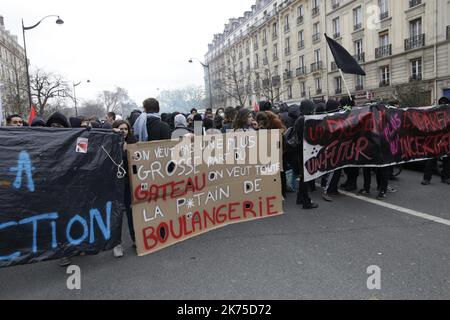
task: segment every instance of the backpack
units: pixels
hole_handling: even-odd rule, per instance
[[[284,138],[285,144],[284,142],[285,148],[285,152],[287,153],[295,151],[299,148],[301,144],[298,139],[298,136],[296,131],[295,126],[293,126],[286,130],[284,134]]]

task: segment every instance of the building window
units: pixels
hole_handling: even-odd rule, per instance
[[[284,30],[286,32],[288,32],[290,30],[289,21],[289,15],[286,15],[284,21],[285,19]]]
[[[321,60],[321,51],[322,50],[318,49],[314,51],[314,59],[316,60],[313,60],[317,63],[319,63]]]
[[[354,29],[354,30],[358,30],[362,28],[362,10],[361,6],[360,6],[353,10]]]
[[[285,39],[285,55],[289,55],[290,53],[290,39],[289,37]]]
[[[417,59],[411,60],[411,80],[421,80],[422,78],[422,59],[421,58]]]
[[[379,0],[380,16],[380,20],[387,19],[385,18],[389,17],[389,5],[388,1],[390,0]]]
[[[335,87],[336,89],[335,93],[337,94],[341,94],[342,92],[342,79],[339,75],[339,77],[335,77]]]
[[[292,85],[288,85],[287,90],[287,92],[288,100],[292,99]]]
[[[278,60],[278,45],[275,43],[273,46],[273,58],[274,62],[276,60]]]
[[[306,83],[304,82],[300,82],[301,97],[306,97]]]
[[[358,90],[363,90],[364,86],[364,77],[360,75],[356,75],[356,79],[355,82],[356,84],[355,89]]]
[[[313,7],[312,8],[312,15],[314,16],[318,14],[319,14],[320,10],[320,0],[313,0],[312,3]]]
[[[411,20],[409,24],[410,26],[410,36],[411,38],[416,37],[422,35],[422,20],[423,19],[419,18],[412,21]]]
[[[389,86],[390,84],[390,67],[388,66],[384,66],[380,68],[380,86]]]
[[[338,17],[334,19],[333,19],[332,23],[333,29],[333,34],[335,39],[340,37],[340,18]]]
[[[320,78],[316,78],[315,80],[316,94],[321,94],[322,92],[322,79]]]
[[[297,8],[297,17],[299,18],[303,18],[304,16],[304,7],[305,6],[301,5]]]
[[[305,66],[305,62],[304,55],[303,55],[299,57],[299,66],[300,68],[304,68]]]
[[[303,49],[305,45],[304,40],[304,31],[302,30],[298,32],[298,49]]]
[[[318,22],[313,24],[313,42],[317,42],[320,41],[320,23]]]

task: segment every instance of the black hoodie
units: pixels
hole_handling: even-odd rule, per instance
[[[57,123],[61,125],[65,128],[70,128],[70,125],[66,117],[62,114],[58,112],[57,112],[50,116],[50,117],[47,121],[46,125],[47,127],[51,127],[53,123]]]

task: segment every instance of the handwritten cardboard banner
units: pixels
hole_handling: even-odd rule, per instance
[[[373,106],[361,108],[354,108],[351,112],[339,113],[329,115],[309,116],[305,119],[303,163],[306,182],[317,178],[326,173],[345,167],[380,167],[446,156],[450,156],[450,106],[403,109],[381,106]]]
[[[72,256],[80,254],[96,254],[103,250],[109,250],[119,243],[122,224],[124,181],[117,178],[117,168],[108,156],[106,152],[118,163],[122,161],[121,139],[120,135],[102,130],[31,128],[0,128],[0,267],[4,267]]]
[[[280,131],[270,131],[231,133],[220,135],[197,136],[193,140],[150,142],[129,146],[129,154],[130,176],[133,195],[133,215],[136,234],[136,242],[139,256],[149,254],[190,238],[228,225],[282,214],[281,178],[280,180],[281,158]]]

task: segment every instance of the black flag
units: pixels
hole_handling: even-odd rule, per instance
[[[366,74],[357,62],[350,54],[347,50],[334,40],[330,38],[325,34],[325,36],[338,68],[342,70],[344,73],[351,74],[366,76]]]

